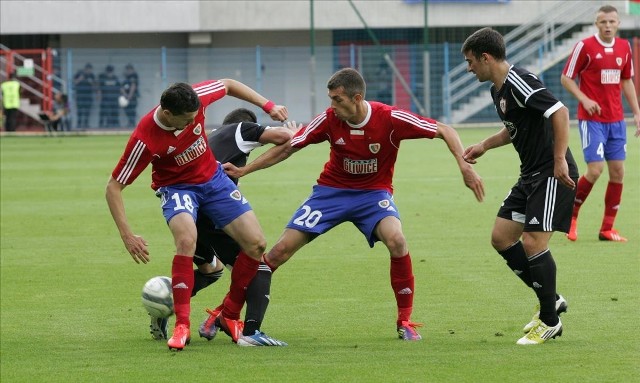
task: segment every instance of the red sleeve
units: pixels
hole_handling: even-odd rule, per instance
[[[201,102],[201,105],[205,108],[212,103],[222,98],[226,95],[226,88],[222,82],[218,80],[208,80],[199,83],[193,84],[192,87],[197,94]]]
[[[147,145],[134,134],[130,138],[127,144],[124,152],[112,173],[112,177],[121,184],[130,185],[152,161],[153,156]]]
[[[428,118],[400,109],[393,109],[390,113],[393,130],[393,138],[399,140],[408,139],[427,138],[431,139],[435,137],[437,133],[437,121],[432,119]]]
[[[629,41],[627,41],[627,43],[626,48],[628,46],[626,56],[627,54],[627,60],[626,65],[622,68],[621,77],[623,79],[629,79],[633,77],[634,77],[633,59],[632,56],[631,46]]]
[[[295,134],[291,141],[291,145],[296,148],[303,148],[310,144],[319,143],[325,141],[329,138],[325,131],[327,124],[327,113],[325,112],[317,116],[306,126]]]
[[[572,79],[575,79],[583,69],[587,62],[587,56],[584,52],[584,47],[585,45],[584,41],[579,41],[575,46],[570,56],[566,63],[562,73],[563,74]]]

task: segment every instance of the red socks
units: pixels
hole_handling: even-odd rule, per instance
[[[574,202],[572,217],[577,219],[579,211],[581,206],[584,202],[590,193],[594,185],[587,180],[584,176],[581,176],[578,181],[576,192],[576,196]]]
[[[600,231],[607,231],[612,230],[613,226],[619,207],[621,199],[623,184],[617,183],[609,182],[606,190],[605,197],[605,204],[604,215]]]
[[[260,261],[252,258],[247,255],[241,250],[234,264],[231,275],[231,283],[230,290],[224,300],[224,307],[221,314],[226,318],[236,320],[240,318],[240,313],[246,299],[246,290],[251,281],[257,273]]]
[[[176,316],[176,324],[184,324],[188,326],[190,325],[190,300],[194,282],[194,278],[192,262],[192,257],[175,254],[172,265],[172,285],[174,305],[174,309]]]
[[[623,186],[623,184],[621,183],[608,182],[607,188],[605,194],[605,204],[604,215],[600,231],[607,231],[612,230],[615,219],[620,205]],[[572,216],[573,218],[577,218],[580,208],[590,193],[594,185],[587,180],[584,176],[581,176],[578,181]]]
[[[391,285],[394,292],[398,308],[398,315],[397,324],[400,325],[402,321],[409,321],[412,313],[414,292],[414,276],[412,270],[411,258],[408,252],[407,255],[399,258],[391,257],[390,270]]]

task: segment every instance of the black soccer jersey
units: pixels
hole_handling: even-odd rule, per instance
[[[491,95],[497,112],[508,132],[521,161],[520,176],[524,182],[543,176],[553,176],[554,163],[553,146],[553,129],[549,118],[552,114],[563,106],[535,75],[524,69],[511,66],[504,84],[497,92],[495,85],[491,87]],[[569,176],[576,179],[579,175],[577,166],[569,149],[567,149],[566,158],[569,168]]]
[[[246,165],[249,154],[252,150],[263,145],[258,141],[267,127],[251,122],[241,122],[221,126],[212,130],[208,135],[208,141],[211,149],[220,163],[224,163],[229,162],[238,167],[242,167]],[[238,180],[231,178],[237,184]],[[232,146],[230,143],[236,143]]]

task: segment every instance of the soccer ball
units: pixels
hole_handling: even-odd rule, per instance
[[[146,310],[151,316],[161,318],[166,318],[174,314],[174,310],[172,290],[171,278],[164,276],[156,276],[146,282],[142,290],[142,303]]]

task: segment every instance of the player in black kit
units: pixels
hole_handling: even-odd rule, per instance
[[[466,149],[463,155],[466,161],[473,163],[488,150],[512,143],[518,154],[521,162],[519,179],[509,192],[498,212],[492,233],[491,243],[517,276],[536,293],[539,303],[539,309],[524,329],[527,334],[516,342],[521,345],[538,344],[561,335],[563,330],[559,315],[567,309],[566,299],[556,293],[556,266],[548,246],[554,231],[569,232],[576,183],[579,175],[577,166],[568,147],[569,127],[569,111],[544,85],[536,76],[527,70],[510,65],[506,60],[506,51],[503,37],[497,31],[484,27],[470,35],[463,44],[462,52],[468,65],[468,71],[474,73],[480,82],[492,81],[491,94],[497,112],[504,125],[499,132]]]

